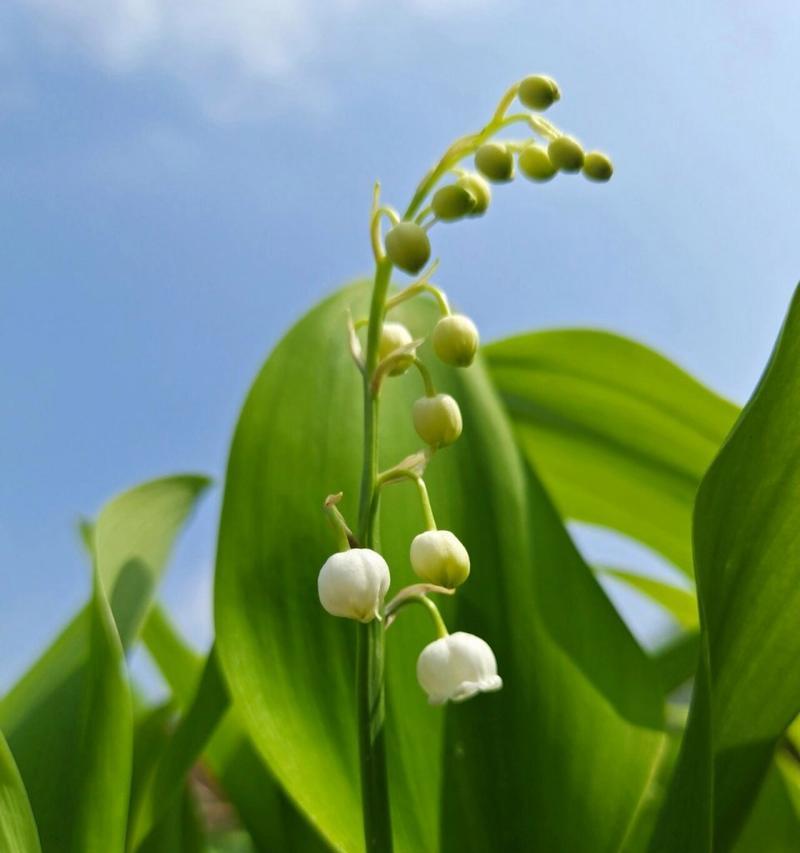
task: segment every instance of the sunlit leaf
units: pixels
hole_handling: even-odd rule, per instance
[[[619,580],[653,600],[672,615],[683,629],[690,631],[697,629],[699,622],[695,592],[647,576],[623,569],[605,566],[600,566],[599,570],[605,574]]]
[[[72,793],[78,790],[73,759],[76,746],[82,737],[81,704],[85,691],[92,625],[97,623],[97,604],[90,604],[76,616],[0,703],[0,726],[5,732],[29,794],[45,853],[64,851],[65,828],[73,819]],[[174,539],[209,481],[198,476],[179,476],[152,481],[120,495],[104,507],[94,528],[83,527],[96,553],[96,565],[114,616],[120,620],[122,642],[131,642],[146,612],[156,583],[165,566]]]
[[[645,346],[613,334],[588,330],[560,330],[527,334],[493,343],[483,349],[494,382],[510,415],[520,447],[536,469],[564,517],[614,528],[653,547],[686,572],[691,573],[691,512],[698,484],[737,415],[736,407],[712,393],[674,364]]]
[[[70,761],[75,791],[63,791],[63,801],[73,807],[62,829],[62,849],[74,853],[124,853],[125,848],[133,743],[133,712],[130,690],[125,669],[123,648],[99,572],[95,568],[92,600],[89,607],[90,633],[89,659],[85,668],[78,741],[71,745]]]

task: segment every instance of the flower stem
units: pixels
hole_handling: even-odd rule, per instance
[[[384,689],[385,625],[376,619],[358,626],[357,694],[362,803],[366,853],[392,853],[392,839],[384,731],[385,708]],[[364,401],[364,450],[359,511],[358,538],[364,547],[375,548],[376,542],[377,502],[375,498],[378,470],[378,391],[373,391],[372,380],[378,361],[378,349],[392,267],[389,259],[383,258],[377,262],[368,327],[363,389]]]

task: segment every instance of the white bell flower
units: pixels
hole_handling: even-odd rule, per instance
[[[318,576],[318,590],[320,601],[325,610],[332,615],[368,622],[377,617],[390,584],[390,573],[388,565],[382,556],[371,549],[359,548],[336,553],[327,559]]]
[[[436,705],[451,701],[458,702],[463,701],[479,693],[499,690],[502,686],[502,679],[498,676],[495,656],[490,647],[483,639],[465,632],[456,632],[436,640],[425,647],[418,658],[417,667],[418,681],[427,694],[430,703]]]
[[[423,581],[452,589],[463,583],[470,574],[470,560],[468,552],[461,542],[452,532],[445,530],[430,530],[419,534],[413,539],[410,548],[410,560],[413,570]]]

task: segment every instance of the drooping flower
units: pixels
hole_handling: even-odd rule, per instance
[[[465,632],[457,632],[435,640],[426,646],[420,654],[417,664],[417,677],[431,704],[437,705],[450,701],[458,702],[463,701],[479,693],[499,690],[502,686],[502,680],[497,673],[496,659],[490,647],[483,639]]]
[[[470,574],[470,561],[468,552],[462,543],[452,532],[445,530],[429,530],[419,534],[412,541],[410,549],[410,560],[414,572],[425,582],[452,589],[463,583]]]
[[[390,584],[390,573],[388,565],[381,555],[371,549],[357,548],[336,553],[327,559],[318,576],[318,590],[320,601],[325,610],[332,615],[367,622],[380,615],[380,609]]]

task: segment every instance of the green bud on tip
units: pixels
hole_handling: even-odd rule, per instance
[[[463,314],[447,315],[439,320],[432,333],[432,342],[435,353],[445,363],[459,367],[469,366],[473,361],[479,345],[479,334],[474,322]]]
[[[472,217],[482,215],[487,210],[491,200],[491,190],[489,185],[478,173],[469,173],[459,178],[456,183],[471,193],[475,200],[475,204],[468,215]]]
[[[507,146],[498,142],[486,142],[478,148],[475,155],[475,166],[482,175],[490,181],[499,183],[511,181],[514,175],[514,158]]]
[[[398,349],[411,343],[413,338],[410,332],[403,324],[395,322],[388,322],[383,324],[378,350],[378,360],[383,360]],[[412,351],[407,357],[402,358],[394,368],[389,372],[390,376],[402,375],[411,367],[414,362],[415,355]]]
[[[431,250],[429,238],[424,228],[414,223],[405,221],[399,223],[391,228],[385,236],[385,249],[389,258],[395,266],[411,274],[416,274],[424,267],[430,257]]]
[[[422,397],[413,404],[412,415],[414,426],[420,438],[433,448],[437,448],[449,445],[456,441],[462,432],[462,418],[459,406],[454,398],[446,394],[441,393],[431,397]]]
[[[554,102],[560,99],[560,91],[556,83],[552,78],[542,75],[531,75],[522,80],[519,85],[518,96],[521,103],[529,109],[543,111],[550,107]]]
[[[454,221],[462,218],[470,213],[476,205],[476,197],[467,189],[457,184],[442,186],[433,196],[431,205],[434,213],[439,220],[446,221]]]
[[[556,174],[558,170],[551,160],[546,150],[538,145],[532,144],[525,147],[520,153],[518,159],[519,168],[525,177],[533,181],[542,182],[548,181]]]
[[[582,169],[584,176],[591,180],[599,182],[605,182],[609,180],[613,173],[613,166],[609,157],[601,152],[594,151],[586,154],[584,158],[583,169]]]
[[[548,154],[551,161],[559,170],[571,173],[578,172],[582,167],[584,160],[584,153],[582,148],[578,142],[573,138],[568,136],[561,136],[549,143],[548,150]]]

